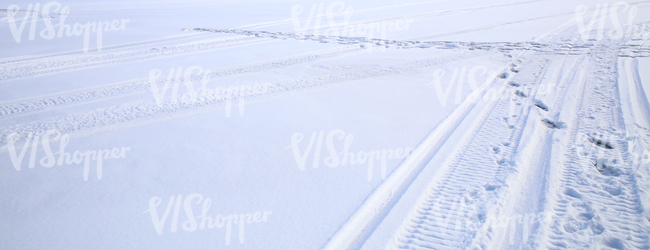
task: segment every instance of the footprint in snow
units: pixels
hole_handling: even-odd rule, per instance
[[[582,196],[578,191],[574,189],[569,187],[570,188],[566,188],[564,192],[565,195],[578,199],[581,199],[582,197]]]
[[[492,191],[500,187],[500,186],[488,184],[487,183],[484,187],[485,191]]]
[[[610,149],[610,150],[614,148],[613,145],[612,146],[610,142],[608,142],[592,137],[589,137],[588,140],[598,146],[603,148]]]
[[[593,211],[589,212],[579,213],[577,217],[580,220],[584,221],[588,221],[592,219],[595,215]]]
[[[603,244],[611,248],[616,249],[626,249],[626,248],[622,240],[617,238],[609,238],[603,240]]]
[[[513,93],[516,95],[523,98],[527,98],[527,95],[523,92],[519,90],[517,90]]]
[[[591,160],[592,165],[596,168],[599,173],[606,176],[618,176],[621,174],[619,169],[616,168],[607,163],[603,158],[595,160]]]
[[[544,111],[548,111],[549,109],[547,105],[545,105],[542,101],[538,100],[534,100],[533,103],[535,106],[543,110]]]
[[[544,122],[543,123],[543,124],[552,129],[561,129],[566,127],[566,124],[562,122],[555,122],[548,119],[544,119],[540,121]]]

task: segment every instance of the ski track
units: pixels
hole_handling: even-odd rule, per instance
[[[359,249],[386,215],[394,206],[431,159],[445,143],[460,124],[474,108],[479,100],[487,95],[489,89],[500,82],[494,74],[488,83],[476,90],[469,96],[443,121],[431,132],[399,167],[392,172],[384,182],[373,191],[360,207],[336,233],[322,249],[334,250],[343,249]],[[504,67],[498,72],[503,72]]]
[[[641,81],[637,59],[621,59],[623,73],[620,75],[624,75],[627,81],[627,87],[620,86],[621,98],[631,100],[621,107],[625,116],[626,128],[628,135],[628,160],[634,169],[642,205],[646,208],[650,207],[650,159],[646,158],[648,153],[647,149],[650,149],[650,105],[647,98]],[[647,221],[650,222],[650,211],[646,209],[642,212]]]

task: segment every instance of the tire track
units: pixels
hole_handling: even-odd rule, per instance
[[[231,38],[214,39],[214,41],[201,43],[180,45],[146,50],[109,53],[105,53],[98,55],[88,55],[52,60],[40,60],[24,62],[14,67],[2,67],[0,70],[0,81],[4,81],[28,77],[40,76],[54,74],[66,71],[78,70],[99,67],[109,65],[120,64],[168,57],[199,52],[220,48],[237,46],[269,41],[270,39],[251,37],[235,37]]]
[[[139,80],[134,82],[125,84],[92,90],[77,92],[65,95],[58,95],[53,97],[43,98],[35,100],[0,105],[0,117],[34,110],[43,108],[47,108],[100,98],[105,98],[115,96],[125,95],[150,91],[151,80]],[[339,48],[317,51],[318,52],[304,54],[285,59],[276,60],[269,62],[250,65],[227,70],[222,70],[211,73],[209,78],[214,78],[233,75],[245,74],[289,67],[295,65],[346,55],[363,52],[364,50],[357,46],[345,46]],[[189,79],[185,79],[184,77],[168,79],[160,79],[155,82],[160,87],[167,83],[184,82],[187,80],[194,81],[200,81],[204,75],[195,75]]]
[[[577,83],[575,79],[579,70],[584,69],[583,64],[585,56],[575,57],[573,64],[567,64],[568,55],[562,61],[551,79],[553,91],[546,91],[540,86],[538,90],[530,100],[531,113],[527,120],[515,161],[517,167],[516,172],[510,175],[505,182],[501,198],[494,208],[487,213],[487,218],[493,218],[486,225],[479,229],[472,245],[477,248],[497,249],[506,246],[511,249],[535,249],[540,248],[537,240],[543,232],[540,228],[550,219],[545,212],[545,198],[548,192],[548,177],[552,168],[554,155],[565,150],[557,145],[562,145],[561,140],[566,138],[563,133],[565,130],[560,121],[568,116],[574,116],[571,109],[580,99],[574,97],[582,93],[581,88],[585,81],[582,73]],[[548,123],[542,121],[547,121],[557,125],[557,127]]]
[[[160,43],[191,38],[195,37],[195,35],[189,34],[184,34],[180,35],[175,35],[173,36],[132,43],[123,44],[110,46],[106,46],[102,47],[102,51],[107,51],[125,48],[140,46],[150,44]],[[34,56],[29,57],[9,58],[0,60],[0,65],[16,63],[35,60],[50,58],[55,57],[85,54],[83,50],[75,50],[66,52]],[[99,50],[96,48],[89,48],[88,53],[92,52],[96,52]]]
[[[646,249],[650,247],[648,236],[649,232],[647,221],[642,221],[643,207],[640,203],[636,177],[632,167],[627,164],[625,132],[621,112],[621,103],[618,88],[616,63],[620,47],[611,41],[609,45],[600,45],[595,48],[594,53],[590,58],[594,63],[583,94],[583,102],[572,130],[570,139],[573,143],[566,147],[565,160],[562,165],[557,181],[559,185],[552,204],[553,220],[546,239],[547,247],[554,248],[580,248],[607,247],[619,249]]]
[[[121,123],[184,112],[191,112],[192,110],[221,104],[227,101],[260,97],[295,90],[310,88],[335,83],[410,72],[421,68],[434,66],[443,63],[485,55],[487,52],[467,52],[427,60],[415,61],[410,63],[393,66],[341,74],[315,77],[290,81],[279,82],[271,84],[264,84],[240,86],[236,89],[206,89],[194,96],[187,94],[183,95],[179,101],[165,100],[159,105],[152,101],[133,102],[81,114],[75,114],[46,120],[20,124],[0,130],[0,141],[6,142],[8,135],[12,133],[17,133],[16,141],[26,139],[28,134],[41,135],[52,129],[65,133],[70,133],[105,126],[116,126]]]

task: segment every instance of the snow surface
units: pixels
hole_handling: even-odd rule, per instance
[[[0,183],[0,249],[574,249],[650,249],[650,84],[650,1],[522,0],[336,1],[85,1],[54,2],[33,2],[2,2],[0,8]],[[63,21],[72,28],[71,33],[48,32],[46,24]],[[101,35],[85,24],[102,25]]]

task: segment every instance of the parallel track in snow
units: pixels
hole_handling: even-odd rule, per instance
[[[114,96],[119,96],[150,91],[151,81],[147,80],[138,80],[128,83],[120,84],[112,86],[83,91],[77,91],[70,93],[62,93],[49,97],[17,101],[11,102],[5,105],[0,104],[0,117],[45,108],[52,108],[57,106],[101,98],[106,98]],[[295,65],[346,55],[363,52],[363,48],[346,46],[339,48],[324,50],[266,62],[232,68],[233,69],[217,69],[208,76],[213,79],[219,77],[237,75],[271,70],[289,67]],[[168,79],[158,79],[155,84],[162,85],[178,81],[183,82],[187,80],[194,81],[200,81],[203,75],[190,75],[190,80],[183,77]]]
[[[81,130],[95,129],[107,126],[115,126],[123,123],[146,119],[158,116],[183,115],[180,113],[187,112],[193,114],[204,107],[210,109],[200,112],[210,112],[214,108],[218,108],[228,101],[253,98],[264,98],[286,92],[326,85],[339,82],[350,81],[410,72],[423,68],[430,67],[444,63],[475,57],[488,54],[482,50],[473,52],[465,52],[424,60],[420,60],[399,65],[333,75],[318,76],[305,79],[272,83],[264,85],[257,89],[250,88],[238,90],[237,93],[226,93],[209,89],[201,92],[193,99],[187,94],[181,97],[179,101],[165,100],[159,105],[152,101],[132,102],[107,108],[79,114],[73,114],[45,120],[19,124],[0,129],[0,141],[6,141],[7,136],[12,133],[18,133],[18,140],[26,139],[29,133],[43,134],[48,130],[55,129],[59,131],[69,133]]]
[[[8,63],[0,69],[0,82],[5,81],[30,77],[49,75],[63,72],[107,66],[156,59],[201,52],[222,48],[253,44],[271,40],[267,39],[254,37],[230,37],[226,38],[214,39],[211,41],[189,44],[176,45],[146,50],[120,51],[107,53],[101,52],[97,54],[90,54],[63,56],[48,57],[44,59],[32,59],[15,63]]]
[[[113,50],[122,49],[152,44],[161,43],[186,39],[194,39],[202,37],[195,34],[180,34],[182,35],[177,35],[143,41],[118,45],[106,46],[102,48],[102,51],[107,52]],[[30,56],[14,57],[0,60],[0,65],[11,64],[45,59],[48,58],[64,56],[81,55],[88,53],[92,53],[100,51],[96,48],[89,48],[88,51],[79,50],[56,53],[41,55],[34,56]]]
[[[505,84],[500,97],[488,108],[457,150],[445,163],[445,171],[433,180],[389,245],[388,249],[462,249],[470,246],[478,228],[484,223],[486,214],[499,197],[499,190],[511,170],[521,136],[532,105],[527,98],[514,93],[522,93],[526,96],[533,96],[540,82],[547,63],[533,59],[530,61],[524,60],[521,70],[512,80]],[[518,88],[508,83],[521,84]]]

